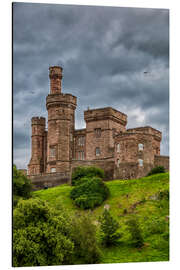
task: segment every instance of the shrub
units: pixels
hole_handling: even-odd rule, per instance
[[[92,222],[89,216],[84,214],[81,216],[72,218],[72,239],[74,243],[75,256],[77,264],[80,260],[81,263],[87,263],[89,264],[94,263],[98,263],[100,258],[101,253],[97,243],[96,234],[96,227]]]
[[[149,176],[154,174],[165,173],[165,168],[162,166],[158,166],[154,168],[146,175]]]
[[[136,219],[134,218],[132,218],[128,220],[127,223],[129,231],[131,234],[131,242],[133,246],[139,248],[143,246],[144,242],[141,231]]]
[[[13,267],[26,266],[37,266],[50,265],[67,264],[71,263],[74,245],[70,237],[71,229],[70,223],[69,223],[67,218],[61,213],[49,207],[47,203],[42,201],[38,199],[31,199],[27,200],[20,200],[17,205],[14,211],[13,216]]]
[[[99,219],[100,223],[100,235],[101,241],[103,245],[108,246],[115,244],[117,241],[121,236],[121,234],[117,232],[119,225],[117,221],[112,217],[107,209],[105,209],[102,215]]]
[[[96,176],[100,178],[104,178],[104,172],[101,168],[90,166],[86,167],[79,167],[75,168],[72,174],[72,185],[76,185],[78,184],[80,179],[84,177],[91,178]]]
[[[97,177],[93,177],[92,179],[88,179],[85,181],[81,180],[81,184],[77,185],[71,190],[70,197],[74,200],[76,205],[84,209],[88,209],[89,208],[93,209],[96,206],[101,205],[102,202],[108,197],[109,193],[109,189],[101,179]]]
[[[101,205],[103,201],[102,195],[97,193],[98,194],[88,195],[90,196],[86,195],[82,195],[79,197],[75,199],[75,204],[79,207],[83,209],[92,209],[99,205]]]
[[[14,198],[14,202],[16,206],[18,200],[17,199],[18,197],[29,198],[31,197],[32,186],[31,182],[23,173],[18,170],[17,169],[15,165],[13,165],[13,196],[17,196]]]

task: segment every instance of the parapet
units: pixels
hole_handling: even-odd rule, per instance
[[[127,130],[128,133],[140,133],[152,135],[154,136],[161,141],[162,137],[162,132],[158,131],[160,130],[155,129],[150,126],[146,126],[144,127],[140,127],[128,129]]]
[[[91,110],[89,109],[85,111],[84,112],[84,118],[86,122],[94,121],[98,120],[102,120],[111,119],[113,121],[117,121],[121,123],[122,125],[126,126],[127,122],[127,115],[111,107],[105,107],[107,108],[91,109]]]
[[[31,125],[40,125],[45,126],[46,122],[46,119],[43,117],[32,117],[31,121]]]

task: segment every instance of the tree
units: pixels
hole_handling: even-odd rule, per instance
[[[72,262],[72,257],[74,246],[70,234],[71,228],[70,224],[64,214],[59,211],[53,209],[49,207],[47,203],[38,199],[31,199],[25,200],[19,200],[18,204],[14,211],[13,216],[13,267],[28,266],[35,266],[69,264]]]
[[[16,168],[16,165],[13,165],[13,199],[14,205],[16,205],[19,198],[20,197],[26,198],[30,198],[31,197],[32,185],[30,180],[22,173]]]
[[[143,246],[144,242],[141,232],[139,225],[137,221],[133,216],[132,218],[127,221],[128,228],[130,233],[131,233],[131,241],[133,246],[139,248]]]
[[[118,232],[116,231],[119,229],[119,225],[117,221],[111,216],[110,212],[106,209],[105,209],[102,215],[99,219],[100,223],[100,237],[103,245],[108,246],[115,244],[117,241],[121,236],[122,235]]]

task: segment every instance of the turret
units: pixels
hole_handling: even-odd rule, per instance
[[[56,172],[66,172],[70,170],[70,161],[72,157],[73,147],[74,120],[75,119],[74,114],[76,107],[76,102],[77,98],[71,94],[67,94],[61,93],[62,68],[56,66],[49,68],[50,88],[50,93],[46,99],[46,106],[48,113],[48,125],[47,148],[47,173]]]
[[[45,133],[45,118],[43,117],[32,117],[31,122],[32,131],[31,142],[31,158],[30,162],[28,166],[28,174],[31,175],[36,175],[44,172],[44,155],[45,143],[44,139]]]

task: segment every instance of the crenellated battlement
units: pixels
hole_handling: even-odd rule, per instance
[[[149,126],[144,126],[146,127],[140,127],[128,129],[127,130],[128,133],[138,133],[149,134],[154,136],[159,140],[161,141],[162,137],[162,132]]]
[[[46,119],[43,117],[32,117],[31,120],[31,125],[40,125],[45,126],[46,124]]]
[[[121,112],[116,110],[111,107],[105,107],[107,108],[91,109],[91,110],[89,109],[85,111],[84,112],[84,118],[86,122],[94,121],[98,120],[109,119],[120,122],[122,126],[123,125],[126,126],[127,122],[127,115]]]

